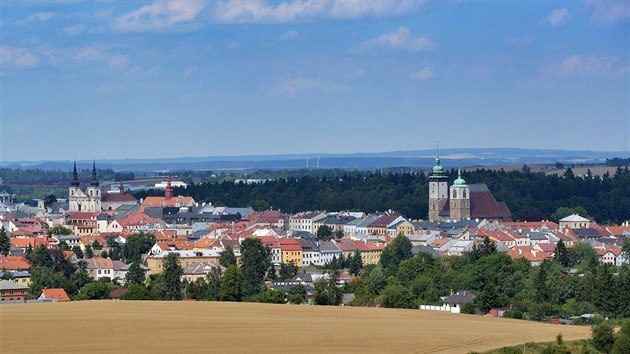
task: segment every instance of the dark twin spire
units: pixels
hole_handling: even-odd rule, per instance
[[[77,186],[78,188],[79,184],[78,175],[76,165],[76,159],[74,162],[73,170],[73,174],[72,179],[70,185],[73,186]]]
[[[93,161],[92,178],[90,184],[90,186],[99,186],[99,182],[97,179],[96,169],[95,165],[95,161]]]

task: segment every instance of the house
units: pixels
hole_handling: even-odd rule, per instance
[[[15,271],[30,270],[30,264],[28,260],[26,260],[24,256],[0,256],[0,269],[11,271]]]
[[[14,281],[8,280],[0,280],[0,302],[24,302],[28,291],[28,287],[24,285],[15,283]]]
[[[300,238],[298,241],[299,244],[302,249],[302,262],[303,266],[316,265],[320,265],[320,252],[318,247],[316,243],[311,239]]]
[[[553,258],[553,256],[546,252],[540,251],[531,246],[525,246],[521,247],[514,247],[507,252],[507,255],[513,259],[524,258],[530,262],[532,266],[537,266],[541,264],[544,260]]]
[[[303,252],[298,240],[294,238],[280,238],[279,241],[282,253],[282,263],[288,263],[292,261],[296,266],[301,267],[303,266]]]
[[[320,259],[320,265],[325,265],[329,264],[333,262],[333,260],[337,260],[342,256],[342,252],[333,242],[329,241],[319,241]]]
[[[283,213],[278,210],[266,210],[252,213],[248,216],[248,220],[253,223],[259,225],[269,226],[279,228],[283,228],[285,224],[289,222],[289,216]]]
[[[11,277],[14,282],[21,285],[30,286],[30,273],[27,271],[11,271],[7,270]],[[4,271],[0,271],[0,278],[4,277]]]
[[[599,259],[600,263],[609,264],[616,266],[621,266],[625,262],[625,258],[622,253],[622,249],[619,247],[608,247],[601,249],[595,249]]]
[[[315,212],[304,212],[289,216],[289,229],[296,231],[305,231],[313,233],[316,233],[317,229],[313,225],[313,223],[321,219],[327,218],[324,212],[317,211]]]
[[[447,307],[451,309],[459,309],[459,311],[456,310],[455,312],[461,311],[461,306],[468,303],[474,303],[476,296],[472,293],[468,291],[459,291],[455,293],[451,292],[451,296],[441,297],[443,306]]]
[[[271,251],[271,261],[273,265],[280,265],[282,262],[282,251],[277,237],[271,236],[262,236],[257,238],[262,242],[263,246],[269,248]]]
[[[183,268],[183,273],[181,279],[183,281],[187,281],[191,283],[195,282],[198,279],[205,279],[208,274],[214,269],[218,269],[222,272],[226,269],[221,266],[213,263],[207,262],[194,262],[189,264]]]
[[[585,228],[589,228],[590,224],[590,220],[587,219],[577,214],[573,214],[564,218],[559,221],[559,225],[560,229],[564,229],[568,228],[573,229]]]
[[[207,262],[218,264],[221,252],[216,250],[168,250],[170,251],[165,251],[158,254],[149,256],[147,259],[147,263],[149,270],[149,275],[150,275],[162,272],[163,268],[162,262],[167,255],[174,254],[177,256],[182,267],[186,267],[192,263]],[[241,256],[235,252],[237,259]]]
[[[344,257],[346,259],[353,256],[354,254],[358,249],[355,243],[350,239],[346,238],[338,240],[335,240],[336,246],[341,250]]]
[[[47,288],[43,289],[41,294],[37,300],[51,299],[55,302],[66,302],[71,301],[70,299],[63,288],[54,288],[46,289]]]
[[[112,260],[108,258],[98,257],[93,257],[85,260],[86,264],[86,270],[90,276],[97,280],[101,279],[106,277],[112,279],[114,278],[114,265]]]

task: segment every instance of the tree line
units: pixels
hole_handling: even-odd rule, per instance
[[[175,188],[175,194],[192,196],[197,202],[210,202],[218,206],[252,206],[256,209],[272,208],[291,213],[307,210],[348,210],[370,212],[393,209],[410,218],[423,219],[428,215],[428,178],[423,172],[403,172],[381,173],[358,171],[344,171],[330,170],[327,174],[320,170],[318,178],[308,175],[285,178],[280,177],[261,184],[247,184],[224,181],[219,183],[207,182],[190,184],[187,188]],[[596,176],[589,172],[582,176],[576,176],[570,167],[561,175],[528,172],[480,169],[462,174],[468,183],[486,183],[496,199],[507,203],[515,220],[526,221],[538,221],[549,218],[561,208],[583,208],[600,223],[620,223],[628,219],[630,208],[630,172],[627,167],[617,169],[614,174],[605,173],[601,176]],[[161,195],[161,191],[150,190],[134,193],[140,199],[150,195]],[[457,177],[457,171],[451,170],[446,172],[452,182]]]

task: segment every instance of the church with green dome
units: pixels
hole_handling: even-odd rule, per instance
[[[435,158],[435,164],[432,168],[432,172],[429,178],[429,213],[428,217],[430,222],[451,221],[453,222],[472,218],[511,221],[511,214],[506,204],[502,202],[498,203],[488,188],[485,184],[478,184],[468,185],[461,175],[461,168],[458,172],[458,177],[449,188],[449,178],[444,172],[439,155]]]

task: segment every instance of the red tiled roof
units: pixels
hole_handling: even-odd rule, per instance
[[[280,247],[282,251],[302,251],[302,248],[297,240],[293,238],[281,238],[280,240],[279,238]]]
[[[51,288],[49,289],[44,289],[43,288],[42,293],[46,299],[54,299],[58,302],[64,302],[71,301],[70,299],[63,288]]]
[[[143,213],[146,207],[164,207],[187,206],[192,206],[195,202],[193,198],[189,196],[175,196],[171,198],[167,199],[163,196],[157,196],[155,197],[146,197],[140,207],[138,212]]]
[[[481,191],[471,191],[470,194],[471,214],[471,218],[477,218],[481,219],[485,218],[490,219],[499,219],[509,221],[511,220],[511,214],[505,203],[498,203],[492,194],[489,190]]]
[[[115,193],[111,194],[108,193],[104,194],[101,201],[104,202],[136,202],[136,198],[132,195],[127,193]]]

